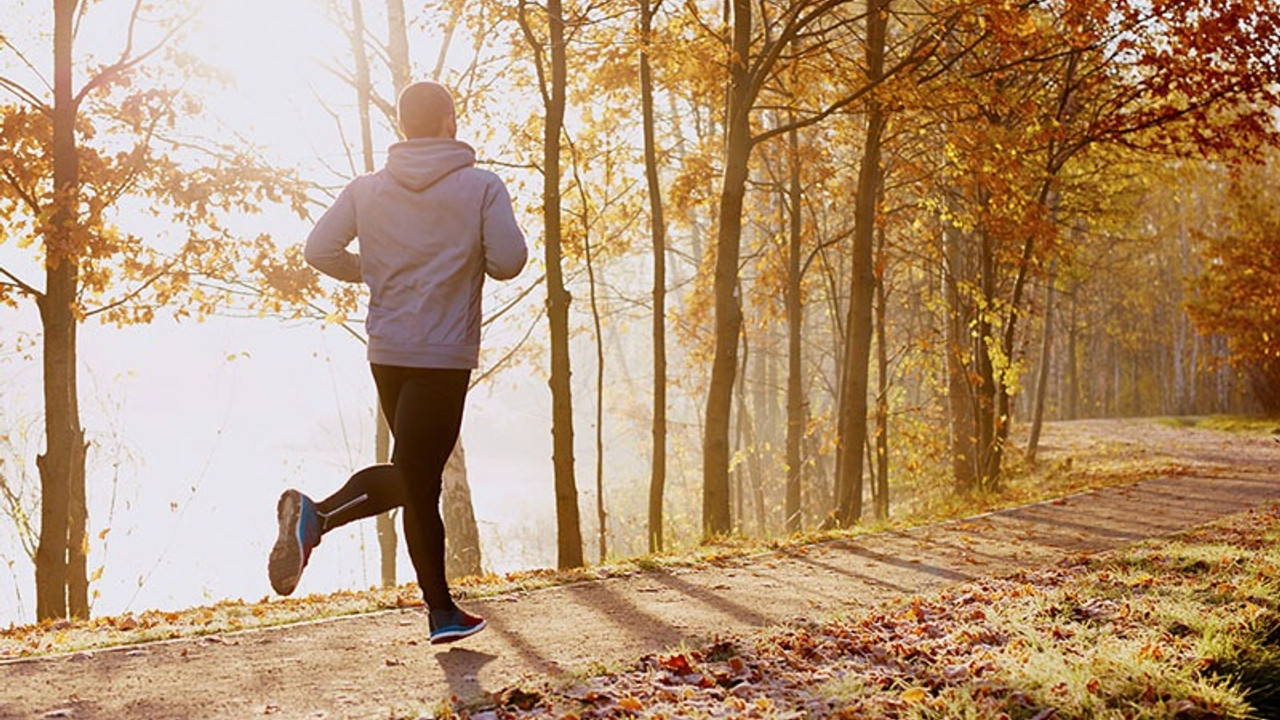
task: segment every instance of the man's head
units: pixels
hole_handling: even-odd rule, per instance
[[[439,137],[454,138],[456,134],[456,125],[454,103],[449,91],[443,86],[434,82],[419,82],[408,85],[399,95],[397,107],[400,128],[405,137],[409,139],[429,137]]]

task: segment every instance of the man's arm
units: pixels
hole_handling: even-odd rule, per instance
[[[505,186],[499,179],[491,184],[484,211],[483,234],[486,273],[494,279],[503,280],[514,278],[523,268],[527,260],[528,251],[524,237],[516,222],[509,194]]]
[[[304,253],[306,261],[324,274],[346,282],[362,282],[359,255],[345,249],[356,236],[356,216],[352,185],[348,185],[340,194],[334,204],[321,217],[307,238]]]

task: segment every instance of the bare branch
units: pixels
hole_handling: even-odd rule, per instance
[[[7,269],[0,267],[0,274],[8,278],[12,282],[0,283],[1,284],[17,288],[21,292],[38,300],[43,298],[44,294],[40,292],[30,285],[19,278]]]
[[[471,381],[470,387],[474,387],[487,379],[510,360],[526,343],[530,337],[533,331],[540,323],[540,318],[535,318],[530,324],[522,338],[506,353],[497,362],[490,364],[488,368],[482,373]]]
[[[535,35],[528,21],[527,12],[528,2],[521,0],[518,6],[518,23],[533,54],[536,73],[538,80],[538,87],[544,106],[549,106],[551,101],[548,91],[541,43]]]
[[[51,112],[50,108],[36,95],[22,85],[8,78],[0,76],[0,88],[4,88],[16,97],[26,102],[46,114]]]
[[[8,47],[19,59],[27,69],[34,74],[51,94],[53,89],[50,83],[39,70],[19,48],[11,43],[6,36],[0,34],[0,43]]]
[[[78,106],[88,94],[95,89],[112,81],[117,77],[144,62],[167,45],[176,35],[198,16],[198,10],[192,12],[179,21],[153,46],[137,56],[131,57],[133,41],[133,29],[141,4],[141,0],[136,0],[133,16],[130,20],[129,36],[126,42],[126,47],[117,61],[104,69],[85,84],[73,99],[73,106]]]

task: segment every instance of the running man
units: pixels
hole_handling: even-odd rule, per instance
[[[445,578],[445,530],[439,508],[443,469],[459,435],[471,370],[477,367],[481,329],[481,297],[485,275],[501,281],[517,276],[528,258],[525,239],[515,220],[509,193],[497,174],[475,167],[475,150],[457,139],[454,101],[442,84],[421,82],[406,87],[397,100],[398,119],[405,141],[391,145],[385,169],[351,181],[317,223],[306,242],[305,260],[320,271],[341,281],[366,283],[371,291],[367,316],[368,356],[379,400],[395,439],[391,465],[374,465],[356,472],[338,491],[317,503],[296,489],[285,490],[277,504],[279,533],[267,566],[273,590],[284,596],[293,592],[310,555],[325,533],[353,521],[402,507],[405,540],[429,614],[430,642],[443,644],[483,630],[486,621],[455,606]],[[359,253],[346,249],[358,236]]]

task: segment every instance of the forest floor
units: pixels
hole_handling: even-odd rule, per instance
[[[1154,421],[1093,421],[1050,425],[1042,442],[1042,458],[1053,463],[1085,456],[1101,445],[1178,467],[1174,473],[954,521],[808,545],[790,545],[775,552],[722,558],[710,564],[648,569],[606,579],[493,595],[464,603],[489,621],[487,631],[449,647],[428,645],[424,612],[418,607],[127,646],[0,661],[0,718],[409,718],[473,707],[477,716],[501,716],[502,707],[533,703],[541,696],[521,689],[553,685],[563,688],[630,667],[647,657],[667,674],[687,669],[688,658],[706,658],[697,648],[728,647],[734,638],[877,612],[960,587],[985,587],[1028,572],[1060,572],[1086,558],[1183,531],[1280,500],[1280,448],[1274,435],[1207,430]],[[610,705],[612,716],[640,715],[638,702],[629,697]],[[912,688],[901,695],[911,701],[925,693]]]

